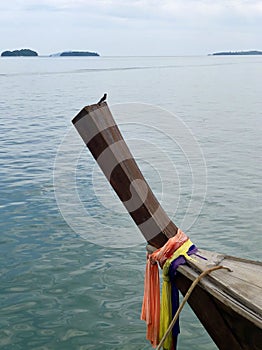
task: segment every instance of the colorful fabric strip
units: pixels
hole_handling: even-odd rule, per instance
[[[196,252],[196,248],[184,233],[179,228],[177,233],[174,237],[170,238],[164,246],[148,256],[145,278],[144,295],[141,314],[141,319],[147,322],[147,338],[151,343],[153,347],[156,347],[170,323],[179,303],[178,298],[178,292],[174,286],[171,286],[170,279],[175,271],[175,267],[177,268],[180,264],[184,264],[187,259],[190,260],[190,255]],[[161,308],[160,305],[160,290],[158,270],[158,263],[163,269],[163,281],[161,301]],[[172,333],[166,340],[164,344],[164,349],[172,350],[173,344]],[[175,338],[179,332],[179,324],[176,324],[173,334]],[[174,272],[170,276],[170,269]],[[176,307],[172,305],[176,303]]]

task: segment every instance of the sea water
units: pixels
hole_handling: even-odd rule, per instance
[[[109,57],[87,58],[1,58],[0,63],[0,118],[1,122],[0,145],[1,234],[0,239],[0,349],[42,349],[151,349],[145,338],[145,324],[140,319],[145,261],[145,243],[142,236],[112,191],[71,124],[71,120],[83,106],[97,102],[104,92],[108,92],[108,103],[120,127],[148,182],[171,217],[189,236],[198,247],[256,260],[261,259],[261,202],[262,104],[261,94],[262,68],[262,57],[203,57]],[[215,349],[217,348],[188,306],[182,312],[180,324],[179,349]]]

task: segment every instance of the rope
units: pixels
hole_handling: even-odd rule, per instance
[[[222,269],[226,269],[231,272],[231,271],[233,271],[228,268],[223,266],[215,266],[213,267],[208,269],[202,272],[193,282],[187,292],[175,315],[174,316],[166,331],[156,349],[156,350],[160,350],[163,345],[164,341],[165,341],[169,334],[172,330],[177,320],[179,315],[188,299],[196,286],[200,281],[201,279],[211,272],[217,270]]]

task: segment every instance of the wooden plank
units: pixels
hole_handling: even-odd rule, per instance
[[[225,271],[215,271],[212,275],[213,279],[221,284],[222,288],[244,304],[262,315],[262,294],[261,281],[259,281],[259,276],[262,276],[262,269],[258,264],[255,269],[253,263],[252,268],[249,263],[247,263],[231,260],[226,258],[222,261],[222,265],[229,267],[233,271],[229,273],[221,273]]]
[[[213,280],[209,278],[204,278],[199,284],[202,288],[208,292],[211,296],[215,297],[215,298],[231,308],[237,313],[241,314],[244,317],[249,320],[255,325],[262,328],[262,319],[261,315],[257,312],[251,309],[245,305],[225,291],[223,291],[219,285],[215,284]],[[180,266],[178,270],[184,275],[192,281],[200,274],[192,270],[189,266],[184,265]]]
[[[242,259],[238,259],[220,254],[202,250],[199,250],[199,254],[208,260],[205,260],[196,256],[193,261],[188,264],[194,268],[201,272],[212,266],[218,265],[222,265],[230,268],[232,271],[230,272],[223,270],[214,271],[208,278],[214,282],[219,288],[233,297],[241,303],[262,316],[262,290],[261,286],[262,272],[262,263]]]
[[[253,323],[257,328],[262,328],[262,318],[259,310],[253,307],[251,308],[247,305],[243,304],[238,298],[236,298],[226,291],[222,289],[220,284],[217,283],[214,279],[210,278],[212,276],[206,276],[199,284],[203,290],[207,291],[213,297],[229,307],[237,313],[241,315],[246,319]],[[178,271],[184,276],[192,281],[193,281],[198,277],[199,273],[187,265],[179,266]]]
[[[221,273],[217,275],[216,270],[212,275],[212,279],[219,283],[221,289],[229,294],[237,300],[251,309],[260,314],[262,314],[262,302],[261,297],[262,289],[252,284],[248,281],[244,281],[234,276],[233,272],[226,274]]]
[[[240,280],[247,281],[253,286],[255,286],[261,289],[262,289],[262,278],[260,277],[262,273],[262,266],[259,264],[255,264],[251,262],[244,262],[240,261],[230,258],[225,257],[224,261],[223,262],[224,265],[229,267],[234,273],[234,277],[236,277]]]

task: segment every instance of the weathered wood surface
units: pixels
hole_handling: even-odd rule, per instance
[[[254,313],[250,315],[248,309],[243,312],[242,305],[222,292],[215,286],[205,278],[194,290],[188,300],[190,306],[209,334],[217,346],[221,350],[229,350],[233,349],[240,350],[261,350],[262,336],[261,322]],[[192,269],[188,266],[181,266],[176,277],[176,285],[184,296],[191,285],[193,279],[200,275],[196,271],[193,277]],[[245,317],[249,313],[249,318]],[[188,274],[191,278],[187,277]],[[257,321],[260,326],[257,325]]]
[[[219,307],[215,304],[213,296],[199,285],[197,285],[188,300],[188,303],[211,337],[220,350],[227,350],[236,349],[240,350],[241,348],[240,344],[236,337],[232,333],[231,326],[225,322],[224,316],[221,312]],[[185,295],[192,284],[192,280],[186,276],[183,272],[181,274],[179,268],[179,272],[176,276],[175,281],[176,285],[182,294]]]
[[[77,130],[94,157],[110,183],[131,216],[147,241],[153,246],[158,248],[165,244],[168,239],[176,234],[177,228],[167,215],[154,195],[140,170],[123,138],[117,125],[108,107],[106,101],[102,103],[85,107],[80,112],[72,121]]]
[[[180,271],[193,281],[199,273],[215,265],[221,265],[230,268],[231,272],[223,269],[212,272],[208,277],[203,280],[200,284],[214,296],[221,301],[231,305],[235,310],[248,318],[258,326],[262,328],[262,263],[254,261],[237,258],[203,250],[199,250],[199,254],[208,260],[205,260],[197,256],[193,256],[194,260],[189,263],[191,268],[185,266],[179,267]]]

